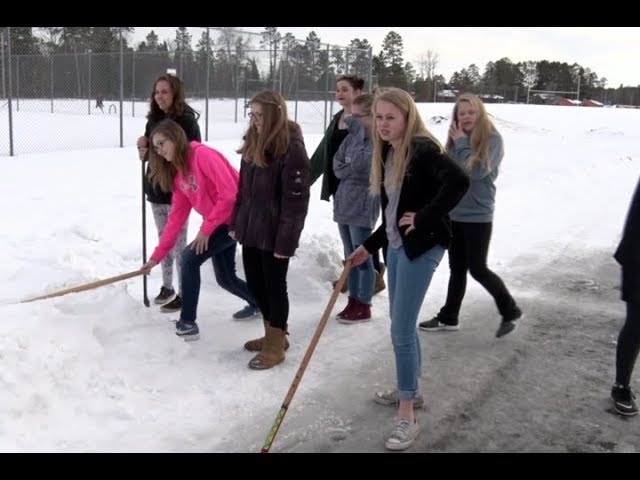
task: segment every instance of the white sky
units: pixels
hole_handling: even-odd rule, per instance
[[[261,320],[235,321],[230,317],[244,302],[217,287],[210,264],[204,265],[199,310],[200,341],[186,343],[174,334],[173,315],[143,306],[141,277],[75,294],[20,305],[19,300],[136,270],[141,264],[140,166],[134,144],[144,125],[144,106],[139,104],[136,118],[126,117],[126,148],[97,148],[110,133],[117,139],[117,115],[86,115],[86,102],[79,105],[79,113],[56,113],[51,124],[48,101],[40,106],[34,102],[13,113],[20,146],[35,132],[53,140],[73,131],[73,141],[87,145],[71,151],[0,157],[3,168],[0,184],[6,203],[0,211],[0,283],[3,287],[0,299],[0,390],[0,452],[258,452],[286,395],[331,294],[331,282],[341,272],[341,245],[330,204],[319,200],[320,182],[313,186],[309,212],[297,256],[292,260],[289,274],[291,347],[283,364],[267,371],[251,371],[246,365],[252,355],[241,348],[244,342],[261,334]],[[639,172],[640,150],[637,128],[640,110],[489,104],[488,109],[504,137],[506,154],[498,182],[497,206],[489,263],[498,273],[551,265],[555,258],[602,248],[614,251]],[[387,291],[374,297],[372,322],[348,327],[330,318],[273,445],[272,452],[295,451],[307,439],[329,434],[349,420],[318,404],[320,397],[358,397],[367,407],[373,389],[394,386],[395,376],[388,339]],[[223,152],[237,166],[240,158],[234,153],[246,124],[233,122],[234,101],[214,103],[210,144]],[[301,104],[298,111],[309,153],[317,146],[322,134],[321,104]],[[448,271],[446,256],[436,273],[421,312],[421,320],[432,318],[445,297]],[[444,140],[452,104],[422,104],[419,110],[437,137]],[[516,299],[536,297],[535,286],[514,282],[509,286]],[[149,276],[149,293],[153,298],[162,284],[159,266]],[[147,208],[147,238],[150,251],[157,239],[151,213]],[[465,303],[488,295],[471,281]],[[189,240],[193,239],[202,219],[194,213],[189,223]],[[423,336],[424,366],[430,368],[428,342],[436,341]],[[493,331],[485,332],[486,348],[494,347]],[[343,294],[332,314],[346,303]],[[244,276],[238,248],[238,272]]]
[[[399,32],[404,42],[404,59],[416,65],[416,59],[428,50],[438,54],[440,63],[435,71],[449,80],[454,71],[459,71],[473,63],[483,72],[487,63],[506,57],[513,62],[546,60],[580,64],[608,80],[607,86],[616,88],[621,84],[634,87],[640,84],[640,63],[633,60],[637,55],[636,47],[640,42],[640,27],[279,27],[279,31],[284,34],[290,31],[297,39],[305,39],[311,31],[315,31],[323,43],[345,46],[354,38],[368,39],[376,55],[380,52],[383,39],[391,31]],[[174,39],[176,27],[156,27],[155,32],[163,39]],[[136,27],[135,38],[137,42],[143,39],[152,27]],[[203,30],[193,27],[193,39],[197,42]],[[237,27],[247,31],[262,32],[264,27]]]

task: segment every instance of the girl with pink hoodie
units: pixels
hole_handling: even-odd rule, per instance
[[[235,257],[237,242],[227,234],[237,195],[239,176],[238,172],[220,152],[197,141],[188,142],[183,129],[173,120],[167,119],[159,123],[151,133],[151,156],[159,156],[158,161],[151,162],[150,181],[164,190],[173,192],[172,206],[167,223],[159,242],[150,259],[142,268],[147,274],[173,249],[181,228],[187,222],[192,208],[202,215],[203,222],[195,238],[185,249],[182,255],[181,273],[183,296],[183,305],[179,319],[176,323],[176,334],[187,340],[198,340],[199,330],[196,320],[201,279],[200,266],[207,260],[211,258],[217,283],[224,289],[244,300],[255,309],[256,303],[245,282],[236,276]]]

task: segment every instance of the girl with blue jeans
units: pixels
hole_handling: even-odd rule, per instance
[[[333,159],[333,170],[339,181],[333,204],[334,208],[333,219],[338,225],[346,258],[363,242],[370,236],[379,216],[379,196],[369,194],[369,181],[373,152],[372,129],[373,119],[372,112],[373,94],[362,94],[354,99],[351,108],[351,115],[345,119],[349,133],[343,141]],[[371,302],[374,291],[376,276],[372,259],[368,259],[365,263],[351,270],[348,281],[349,298],[346,307],[337,315],[339,323],[352,324],[369,321],[371,317]]]
[[[397,379],[397,388],[374,394],[374,401],[387,405],[397,405],[399,420],[385,444],[386,448],[393,450],[403,450],[409,447],[418,435],[419,429],[413,408],[423,402],[418,388],[421,371],[421,350],[416,325],[419,312],[433,275],[451,239],[450,225],[448,213],[457,203],[469,187],[469,176],[448,157],[440,143],[427,129],[412,98],[406,91],[396,88],[386,88],[376,95],[374,103],[375,121],[372,172],[370,179],[372,193],[379,193],[383,213],[381,226],[347,258],[355,267],[368,260],[369,255],[386,246],[391,326],[391,339],[395,356]]]
[[[203,216],[203,222],[193,242],[187,246],[182,254],[181,276],[183,293],[182,308],[180,318],[176,323],[176,334],[187,340],[198,340],[199,330],[196,320],[201,281],[200,266],[211,257],[217,282],[224,289],[244,300],[252,307],[256,308],[256,303],[245,282],[237,277],[235,271],[235,240],[229,237],[228,229],[238,191],[239,173],[221,153],[196,141],[188,142],[183,129],[174,120],[164,119],[155,127],[150,136],[152,146],[150,180],[165,191],[173,192],[172,206],[167,223],[159,242],[148,262],[143,265],[142,271],[148,274],[174,247],[181,228],[188,220],[191,210],[194,209]]]

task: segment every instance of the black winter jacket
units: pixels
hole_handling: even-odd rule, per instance
[[[241,161],[239,189],[229,231],[235,231],[235,237],[241,245],[292,257],[297,249],[307,214],[310,193],[310,163],[305,148],[301,130],[297,124],[290,122],[290,143],[287,152],[279,158],[268,157],[268,166],[259,167],[244,160]]]
[[[201,135],[197,119],[194,113],[187,111],[183,116],[175,118],[166,116],[157,120],[148,120],[146,124],[144,136],[149,140],[149,147],[151,148],[151,141],[150,137],[151,133],[158,123],[166,118],[171,118],[179,124],[185,132],[188,142],[195,141],[201,142]],[[149,180],[150,166],[148,163],[144,183],[144,189],[148,201],[152,203],[165,204],[171,204],[172,193],[163,191],[160,187],[154,187]],[[145,160],[148,161],[148,154]]]
[[[408,227],[399,227],[400,233],[407,257],[412,260],[438,244],[448,249],[451,239],[451,229],[448,213],[460,200],[469,188],[470,182],[468,175],[430,139],[425,137],[415,137],[412,142],[412,153],[401,189],[396,219],[398,222],[405,212],[417,212],[414,221],[415,230],[406,235],[405,231]],[[388,203],[388,198],[383,185],[381,191],[382,225],[362,244],[372,254],[380,248],[386,248],[387,244],[385,209]],[[386,163],[386,154],[391,146],[387,146],[383,154]]]
[[[639,180],[634,193],[627,215],[622,237],[614,255],[614,257],[622,267],[622,289],[621,298],[625,301],[640,304],[640,180]]]

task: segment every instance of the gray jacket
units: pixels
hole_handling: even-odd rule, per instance
[[[467,167],[473,153],[468,136],[455,141],[453,149],[448,152],[449,156],[468,173],[471,181],[469,190],[449,214],[451,220],[459,222],[480,223],[489,223],[493,221],[496,190],[495,181],[498,175],[499,166],[504,154],[503,142],[502,138],[497,132],[491,135],[489,152],[490,162],[488,170],[484,165],[476,164],[470,172]]]
[[[372,196],[369,192],[369,179],[373,154],[373,142],[363,125],[355,118],[349,117],[345,119],[349,133],[340,146],[333,159],[333,170],[335,175],[340,181],[338,188],[334,196],[333,208],[334,212],[333,218],[336,223],[373,229],[380,213],[380,201],[378,195]]]

